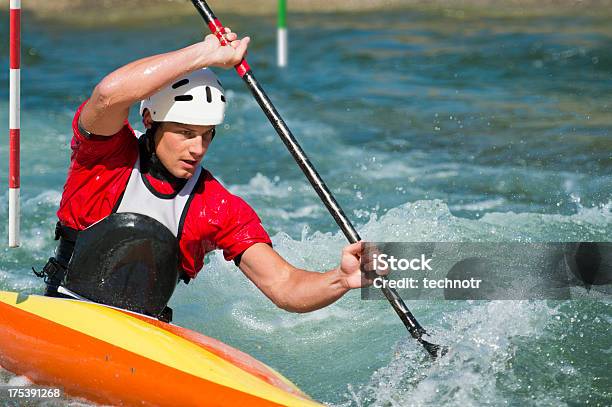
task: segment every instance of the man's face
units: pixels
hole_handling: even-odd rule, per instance
[[[191,178],[195,172],[206,152],[209,146],[213,136],[214,126],[193,125],[170,122],[162,122],[158,128],[155,135],[155,153],[167,170],[176,177],[187,179]]]

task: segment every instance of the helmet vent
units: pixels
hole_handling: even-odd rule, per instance
[[[179,96],[175,96],[174,99],[176,101],[189,101],[193,100],[193,96],[191,95],[177,95]]]
[[[181,86],[185,85],[189,83],[189,79],[183,79],[173,84],[172,87],[174,89],[176,89]]]
[[[221,95],[221,100],[222,102],[226,102],[225,96],[223,95]]]
[[[212,101],[212,95],[211,90],[209,86],[206,86],[206,99],[208,103],[211,103]]]

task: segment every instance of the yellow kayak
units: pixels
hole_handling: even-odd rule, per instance
[[[221,342],[198,333],[142,315],[88,302],[0,291],[0,366],[16,374],[25,376],[37,384],[62,388],[65,394],[84,398],[98,403],[117,405],[195,406],[319,406],[282,375],[248,355]]]

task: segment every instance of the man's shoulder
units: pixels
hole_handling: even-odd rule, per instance
[[[143,133],[134,130],[127,119],[126,119],[122,128],[117,131],[118,132],[111,136],[101,136],[90,133],[81,127],[80,117],[83,109],[89,100],[87,99],[78,107],[73,117],[72,125],[73,135],[73,147],[78,146],[81,144],[91,142],[95,145],[100,146],[103,144],[111,144],[118,141],[120,139],[127,137],[128,140],[137,138]],[[99,143],[102,141],[107,143]]]
[[[202,167],[200,187],[198,192],[205,192],[206,194],[227,195],[229,196],[232,195],[226,187],[208,170]]]
[[[234,194],[216,178],[214,176],[211,172],[204,168],[202,168],[201,181],[197,189],[197,194],[201,196],[200,203],[213,211],[221,211],[225,212],[230,208],[230,212],[243,210],[245,206],[249,206],[247,202],[240,197]]]

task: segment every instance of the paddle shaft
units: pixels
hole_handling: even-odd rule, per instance
[[[244,81],[282,140],[344,234],[350,243],[355,243],[361,240],[359,235],[312,164],[257,80],[247,62],[244,58],[235,68],[238,74]],[[412,336],[422,343],[421,338],[425,331],[412,314],[398,294],[394,289],[383,287],[382,291]],[[194,5],[209,27],[212,33],[216,35],[222,45],[229,45],[224,36],[224,27],[204,0],[192,0]]]

